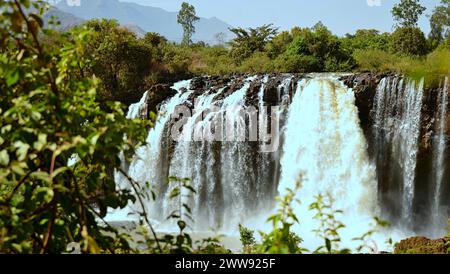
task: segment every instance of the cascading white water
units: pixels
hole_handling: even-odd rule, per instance
[[[173,87],[178,93],[162,105],[156,124],[150,131],[147,138],[147,145],[138,148],[132,162],[128,165],[124,167],[130,177],[144,185],[147,182],[165,182],[165,175],[162,171],[163,169],[161,165],[164,161],[163,157],[167,154],[167,147],[162,147],[163,142],[165,125],[176,107],[186,101],[191,92],[188,91],[181,93],[182,88],[187,89],[190,84],[190,80],[177,82]],[[126,209],[113,211],[107,216],[106,220],[111,221],[122,221],[131,218],[127,215],[132,212],[136,212],[135,205],[129,205]],[[147,91],[139,102],[130,106],[127,117],[131,119],[140,117],[141,112],[146,106]],[[123,176],[120,172],[115,172],[115,181],[119,183],[119,187],[124,188],[129,188],[129,184],[128,179]],[[126,165],[122,155],[121,155],[123,165]]]
[[[312,235],[312,230],[318,228],[318,223],[313,219],[314,213],[307,208],[314,200],[314,196],[320,194],[330,194],[336,201],[335,207],[344,211],[342,222],[348,225],[342,232],[344,245],[349,246],[352,238],[367,231],[371,217],[377,216],[377,194],[375,168],[369,161],[367,153],[367,145],[362,131],[359,125],[358,111],[354,103],[355,99],[352,90],[345,87],[331,76],[317,76],[310,80],[302,80],[299,84],[288,113],[281,166],[282,172],[279,188],[280,193],[284,193],[286,188],[292,188],[302,174],[302,186],[297,195],[302,204],[295,206],[295,212],[300,219],[299,235]],[[304,238],[303,246],[309,248],[316,247],[323,243],[315,236]]]
[[[397,77],[393,78],[389,77],[383,79],[378,86],[374,100],[375,120],[374,130],[378,148],[380,153],[391,153],[396,163],[390,164],[400,166],[401,178],[402,182],[401,189],[401,215],[405,225],[409,226],[412,220],[412,210],[415,188],[415,178],[421,123],[421,114],[423,95],[424,80],[422,79],[418,84],[412,80],[406,81]],[[386,146],[387,143],[392,147]],[[383,158],[384,161],[388,159]]]
[[[202,117],[204,112],[210,110],[216,93],[205,93],[198,98],[194,111],[194,115],[187,120],[181,135],[181,140],[176,146],[170,166],[170,175],[180,178],[190,178],[193,186],[199,193],[192,195],[183,192],[183,200],[177,200],[169,199],[170,189],[166,193],[166,198],[163,205],[163,212],[167,215],[178,207],[180,203],[188,205],[192,210],[192,214],[196,222],[193,226],[197,229],[203,229],[207,230],[219,226],[223,229],[235,229],[238,223],[245,221],[246,214],[241,214],[249,210],[246,205],[251,189],[246,184],[242,183],[242,178],[249,179],[254,171],[250,166],[247,157],[250,153],[251,148],[244,142],[246,127],[245,120],[240,111],[245,104],[245,95],[251,83],[257,77],[250,77],[245,80],[243,87],[224,98],[222,102],[218,102],[218,111],[209,116]],[[206,141],[201,138],[218,116],[225,121],[222,131],[226,140],[218,145]],[[217,210],[217,201],[213,198],[218,189],[222,189],[222,208]],[[214,150],[220,150],[220,157],[214,157]],[[220,210],[224,216],[216,216]],[[228,220],[222,224],[220,220]],[[211,197],[206,200],[203,196]],[[219,168],[214,166],[219,163]]]
[[[444,179],[445,160],[446,144],[446,127],[447,117],[448,91],[448,78],[446,77],[443,87],[440,91],[438,100],[439,104],[438,126],[437,131],[438,133],[435,138],[435,145],[434,149],[435,157],[434,165],[435,171],[435,187],[434,191],[432,209],[433,219],[433,223],[435,227],[440,228],[444,226],[445,220],[444,216],[441,211],[440,207],[442,191],[442,186]]]
[[[132,104],[129,107],[129,109],[126,117],[129,119],[131,119],[138,118],[143,110],[144,110],[146,106],[146,102],[148,91],[146,91],[138,103]]]
[[[401,146],[401,155],[404,165],[404,169],[403,204],[403,215],[407,222],[411,222],[412,209],[415,187],[415,176],[417,160],[417,156],[419,147],[419,138],[421,123],[421,113],[423,92],[424,80],[422,79],[418,87],[414,81],[409,81],[405,90],[406,94],[402,94],[407,98],[405,112],[403,115],[402,123],[400,126],[400,135],[395,137],[399,138],[399,142],[404,142],[405,145]]]
[[[205,178],[206,174],[211,175],[210,180],[214,176],[210,165],[205,165],[207,157],[204,156],[211,154],[209,144],[205,142],[199,143],[195,141],[204,134],[199,122],[203,117],[205,111],[211,107],[213,98],[217,94],[211,93],[206,93],[198,97],[194,106],[194,114],[186,122],[181,132],[180,141],[176,144],[170,165],[169,170],[170,175],[179,178],[191,178],[190,184],[197,190],[203,187],[203,184],[210,184],[207,187],[207,195],[211,195],[211,193],[215,188],[211,186],[216,182],[212,180],[205,182]],[[164,195],[165,197],[162,206],[162,211],[165,216],[169,216],[172,211],[180,208],[180,204],[186,204],[193,212],[196,217],[200,206],[199,200],[200,196],[189,193],[186,189],[182,189],[182,195],[177,199],[170,199],[171,190],[179,186],[176,182],[171,184]],[[210,208],[214,206],[212,198],[206,206],[209,212],[214,213]]]

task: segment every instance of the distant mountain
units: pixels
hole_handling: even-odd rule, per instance
[[[49,22],[53,17],[57,18],[55,19],[61,24],[55,28],[62,30],[66,30],[77,25],[83,24],[82,23],[86,20],[84,20],[66,12],[64,12],[54,7],[52,7],[43,15],[44,22],[45,22],[47,26]]]
[[[117,0],[80,0],[80,5],[71,5],[66,1],[61,1],[56,4],[56,8],[60,11],[65,13],[61,21],[67,21],[68,24],[77,18],[84,20],[99,18],[116,19],[122,26],[130,26],[133,30],[137,30],[147,32],[158,32],[170,40],[180,42],[182,38],[182,28],[177,22],[177,12],[169,12],[160,8],[139,5],[135,3],[121,2]],[[201,18],[196,24],[196,32],[192,39],[195,41],[203,41],[207,43],[213,44],[217,43],[215,36],[218,33],[224,33],[227,40],[232,38],[232,34],[228,29],[232,26],[214,17],[209,19]],[[66,18],[67,13],[73,15],[73,18]]]
[[[143,38],[147,32],[138,26],[136,25],[131,24],[127,25],[121,25],[130,31],[134,33],[135,33],[138,38]]]

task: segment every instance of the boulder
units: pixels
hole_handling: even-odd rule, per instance
[[[190,89],[195,91],[200,90],[202,90],[206,88],[207,84],[207,78],[205,77],[197,77],[193,79],[192,79],[190,83]]]

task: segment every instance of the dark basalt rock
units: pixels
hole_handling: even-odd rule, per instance
[[[192,78],[189,89],[194,90],[196,90],[194,91],[205,89],[207,84],[206,78],[204,77],[197,77],[193,79]]]
[[[226,87],[230,81],[234,80],[229,77],[224,77],[222,78],[218,76],[199,76],[192,79],[190,84],[189,89],[192,92],[188,98],[188,102],[189,101],[193,103],[196,98],[206,93],[216,93],[222,88]],[[186,92],[187,90],[181,91]]]
[[[280,75],[275,75],[277,76],[270,77],[264,91],[263,98],[264,103],[269,106],[274,106],[278,105],[280,100],[279,101],[278,89],[281,84],[283,77]]]
[[[251,106],[257,106],[258,104],[258,97],[262,84],[262,77],[260,76],[258,76],[258,78],[250,84],[250,86],[248,90],[247,91],[245,101],[247,106],[253,105]]]
[[[354,74],[342,77],[340,79],[345,85],[354,90],[355,98],[355,105],[358,106],[360,123],[366,137],[370,142],[371,136],[371,129],[374,122],[372,115],[373,105],[377,87],[381,80],[385,77],[389,76],[391,74],[383,73],[361,73],[359,74]]]
[[[149,112],[156,112],[159,110],[160,104],[177,93],[177,91],[171,88],[169,85],[165,84],[158,84],[153,86],[149,89],[147,93],[146,104],[146,109],[141,110],[146,114],[147,117]]]
[[[222,100],[231,94],[240,89],[244,86],[246,77],[239,77],[234,79],[233,79],[229,85],[225,87],[223,91],[214,98],[214,101],[218,101]]]

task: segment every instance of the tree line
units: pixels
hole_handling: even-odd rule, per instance
[[[325,72],[388,71],[423,75],[427,73],[441,74],[447,72],[450,66],[445,62],[450,56],[450,0],[442,0],[429,17],[432,30],[427,38],[418,26],[418,21],[425,11],[419,0],[403,0],[392,9],[395,26],[393,33],[382,33],[374,29],[361,29],[341,37],[333,34],[321,21],[311,27],[294,27],[289,31],[280,31],[271,24],[249,29],[239,28],[230,28],[235,37],[230,41],[214,45],[209,45],[203,42],[193,42],[192,37],[195,32],[195,24],[199,19],[193,6],[183,2],[178,17],[178,22],[184,30],[183,41],[179,44],[169,41],[158,33],[147,33],[142,39],[113,20],[97,19],[91,20],[67,33],[56,33],[48,43],[58,43],[54,37],[60,36],[62,40],[69,39],[73,33],[88,28],[94,33],[94,38],[84,44],[86,56],[93,59],[93,65],[80,72],[95,75],[102,80],[100,86],[101,99],[105,101],[116,100],[128,105],[138,100],[144,90],[156,83],[165,83],[202,74],[223,75],[238,73],[292,73]]]

